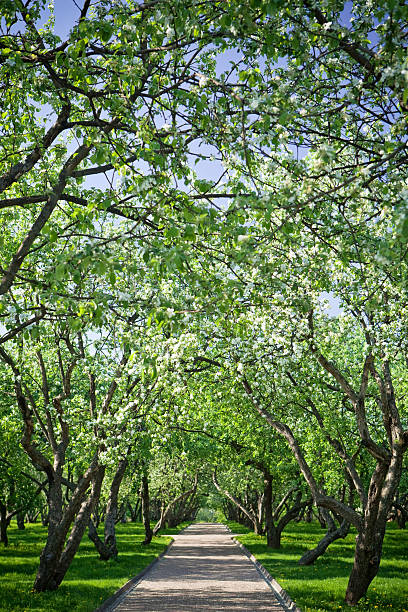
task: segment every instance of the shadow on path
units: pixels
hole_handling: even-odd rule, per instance
[[[278,612],[286,610],[278,601],[270,587],[260,575],[254,565],[231,539],[231,535],[225,526],[217,524],[195,524],[184,530],[181,534],[174,536],[175,541],[167,553],[128,594],[110,609],[116,612],[156,611],[177,612],[188,610],[211,610],[215,612],[219,610],[264,611],[274,611]]]

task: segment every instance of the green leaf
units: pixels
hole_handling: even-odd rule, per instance
[[[185,228],[183,236],[184,238],[185,239],[189,241],[194,241],[196,237],[194,227],[191,225],[187,225]]]
[[[64,279],[62,278],[65,278],[66,272],[66,265],[64,264],[60,264],[55,268],[55,272],[54,275],[57,281]]]

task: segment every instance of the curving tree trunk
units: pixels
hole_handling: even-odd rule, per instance
[[[118,515],[118,499],[119,491],[128,463],[127,457],[120,461],[116,470],[111,484],[107,506],[104,527],[104,541],[99,537],[97,530],[92,520],[89,520],[88,529],[88,536],[94,544],[100,556],[100,560],[108,560],[112,558],[116,558],[118,554],[115,528]]]
[[[46,544],[40,556],[40,562],[34,584],[34,591],[39,592],[58,589],[77,551],[94,506],[100,494],[105,468],[94,463],[88,470],[76,487],[70,502],[62,512],[62,496],[61,479],[50,486],[49,494],[49,504],[50,508],[48,533]],[[72,523],[72,527],[68,539],[66,538]],[[91,485],[91,492],[87,491]]]
[[[76,553],[92,512],[99,498],[105,469],[97,460],[100,447],[96,447],[94,456],[88,468],[75,485],[64,477],[66,466],[66,456],[70,441],[70,424],[66,416],[64,404],[71,397],[71,382],[73,373],[83,355],[82,336],[77,337],[79,347],[75,348],[68,335],[63,339],[67,345],[68,355],[66,363],[59,344],[56,345],[56,355],[60,375],[59,394],[52,396],[46,367],[41,351],[36,351],[41,381],[44,417],[40,418],[35,396],[23,381],[23,377],[19,367],[12,357],[0,345],[0,357],[11,369],[14,375],[14,385],[17,403],[22,417],[24,427],[21,442],[22,446],[36,469],[46,474],[47,479],[48,525],[47,539],[41,555],[33,590],[39,592],[58,589]],[[130,354],[125,350],[117,369],[112,378],[102,402],[100,413],[106,415],[118,386],[118,381]],[[94,375],[90,374],[90,412],[94,417],[96,409],[96,392]],[[40,450],[35,438],[36,426],[41,429],[43,439],[48,442],[48,448],[45,453]],[[64,498],[62,486],[67,486],[72,493]]]
[[[345,601],[351,606],[355,606],[366,593],[369,586],[377,574],[379,569],[381,559],[383,542],[386,528],[387,518],[390,510],[401,478],[403,458],[405,449],[403,443],[394,446],[390,461],[380,459],[371,478],[363,524],[357,536],[355,554],[353,566],[349,579]]]
[[[351,606],[357,605],[360,600],[366,593],[368,588],[379,569],[387,519],[400,483],[404,455],[408,447],[408,430],[404,429],[396,402],[390,365],[387,359],[381,361],[381,371],[377,370],[371,347],[368,349],[362,370],[359,388],[355,389],[335,364],[324,357],[314,342],[313,310],[308,315],[310,335],[310,349],[317,361],[327,373],[333,376],[351,406],[360,440],[360,447],[353,456],[349,456],[341,441],[336,439],[326,430],[324,418],[310,396],[306,394],[305,401],[314,416],[326,439],[343,462],[346,470],[359,496],[363,510],[361,514],[352,507],[326,494],[319,486],[297,440],[288,424],[277,420],[258,402],[256,395],[247,378],[243,377],[243,386],[254,407],[272,428],[285,438],[311,491],[316,504],[338,515],[355,526],[358,532],[356,543],[354,562],[345,596],[346,603]],[[377,385],[377,404],[381,411],[386,443],[380,445],[370,436],[370,425],[367,419],[365,403],[370,375]],[[376,460],[376,466],[372,474],[368,491],[366,491],[355,464],[355,458],[359,452],[362,447]],[[297,384],[292,374],[287,374],[293,384]]]
[[[218,491],[227,497],[236,507],[238,511],[238,517],[245,517],[238,520],[240,523],[253,528],[255,534],[262,535],[264,532],[261,521],[262,517],[262,512],[259,511],[259,506],[257,513],[252,506],[247,507],[236,497],[227,490],[222,488],[219,484],[216,476],[216,472],[213,472],[213,482]],[[262,496],[262,500],[264,503],[264,496]]]
[[[344,539],[347,535],[349,531],[350,525],[346,520],[343,520],[338,528],[335,527],[334,523],[330,523],[330,526],[326,534],[319,542],[316,547],[305,552],[299,561],[299,565],[306,566],[311,565],[326,551],[330,544],[339,539]]]
[[[252,525],[255,533],[259,535],[262,533],[262,526],[259,522],[259,517],[252,510],[247,508],[233,495],[227,490],[222,488],[218,482],[215,470],[213,473],[213,482],[217,490],[224,495],[245,515]]]
[[[155,536],[163,526],[166,520],[174,505],[188,497],[196,491],[198,482],[198,474],[196,474],[194,482],[192,487],[185,491],[175,498],[169,502],[166,508],[162,510],[161,515],[158,521],[153,529],[153,535]]]

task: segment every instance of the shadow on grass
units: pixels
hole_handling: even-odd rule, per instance
[[[237,534],[245,534],[252,533],[252,531],[248,528],[236,522],[232,521],[228,521],[224,524],[228,526],[232,533]]]
[[[93,545],[85,536],[78,552],[60,588],[54,592],[36,594],[31,591],[39,561],[39,557],[46,538],[46,529],[40,525],[28,525],[24,531],[18,531],[14,525],[9,528],[10,544],[8,548],[0,547],[0,612],[14,612],[18,610],[28,610],[38,612],[91,612],[131,578],[136,575],[162,552],[170,542],[170,538],[156,537],[149,546],[143,546],[144,532],[142,524],[118,524],[117,531],[119,554],[118,561],[111,560],[107,562],[100,561]]]
[[[313,566],[298,566],[299,559],[306,550],[315,546],[324,533],[318,524],[290,524],[282,536],[282,549],[274,550],[266,548],[266,539],[252,534],[243,535],[238,538],[259,560],[287,591],[304,612],[349,609],[344,603],[344,597],[350,572],[352,567],[356,534],[354,530],[344,540],[335,542]],[[375,610],[375,612],[395,610],[408,612],[408,561],[406,557],[406,551],[408,547],[408,532],[399,530],[393,525],[389,525],[384,544],[383,558],[379,573],[373,582],[366,597],[355,609],[360,610]]]

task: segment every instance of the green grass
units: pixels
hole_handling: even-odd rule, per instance
[[[339,540],[333,543],[322,557],[317,560],[313,566],[305,567],[298,566],[298,560],[307,549],[314,547],[324,533],[318,524],[291,523],[282,535],[282,548],[276,551],[266,548],[266,538],[258,536],[231,521],[228,525],[234,533],[238,533],[239,526],[242,534],[236,538],[246,546],[288,593],[300,608],[305,612],[335,611],[351,609],[343,602],[350,571],[352,566],[355,537],[355,531],[349,534],[345,540]],[[370,610],[374,612],[393,611],[408,612],[408,530],[399,530],[395,525],[389,525],[385,539],[382,559],[379,573],[372,583],[366,598],[353,610]]]
[[[10,543],[8,548],[0,547],[0,612],[24,611],[43,612],[91,612],[131,578],[137,574],[160,554],[171,541],[171,537],[156,536],[149,546],[141,546],[144,536],[143,525],[131,523],[117,525],[117,533],[119,553],[118,561],[101,562],[93,545],[85,535],[78,552],[60,588],[54,592],[36,594],[31,592],[40,554],[46,537],[46,529],[40,525],[28,525],[24,531],[18,531],[13,522],[8,531]],[[178,532],[179,528],[165,530],[166,534]]]
[[[0,612],[24,611],[43,612],[91,612],[128,580],[139,572],[164,550],[171,537],[156,537],[148,548],[141,545],[144,535],[142,524],[127,523],[117,525],[119,552],[119,562],[103,562],[99,560],[92,543],[85,537],[68,573],[60,588],[54,593],[35,594],[31,592],[39,556],[45,539],[46,529],[39,525],[30,525],[22,533],[12,524],[9,530],[10,544],[7,549],[0,547]],[[250,530],[236,523],[228,522],[229,529],[239,534],[238,539],[249,549],[288,592],[303,612],[314,612],[348,610],[343,601],[353,557],[355,531],[345,539],[333,543],[324,556],[317,560],[314,566],[300,568],[298,561],[303,552],[317,543],[323,532],[318,524],[290,524],[282,536],[282,548],[277,551],[267,549],[264,537],[255,536]],[[371,585],[366,599],[354,609],[359,610],[408,612],[408,531],[401,531],[391,524],[387,531],[384,547],[384,553],[379,574]],[[177,528],[163,530],[166,535],[177,533],[186,523]]]
[[[253,534],[252,530],[234,521],[224,521],[223,525],[224,524],[228,526],[233,534]]]

